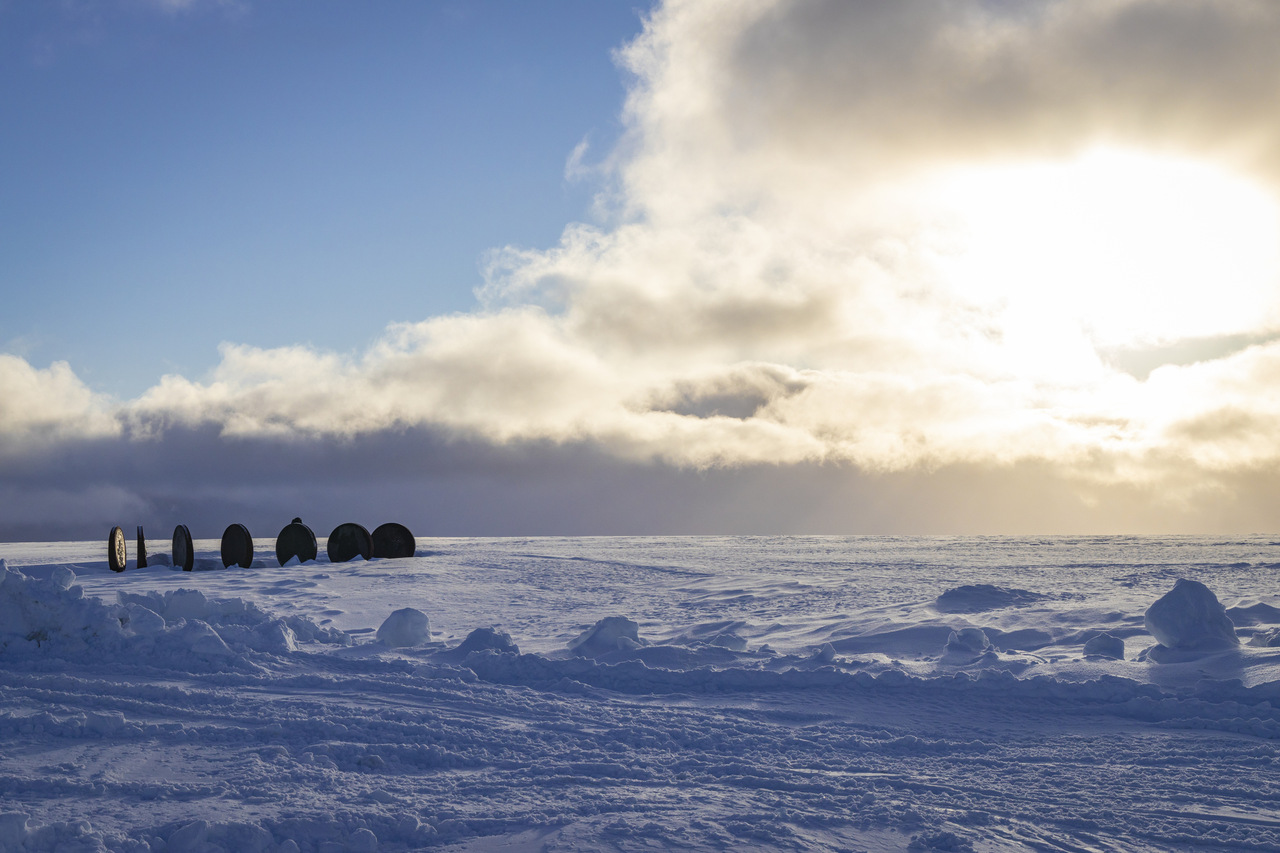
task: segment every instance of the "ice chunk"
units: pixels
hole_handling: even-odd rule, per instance
[[[393,612],[382,624],[377,631],[376,637],[379,642],[392,647],[408,647],[421,645],[428,641],[430,632],[429,619],[424,613],[414,608],[403,608]]]
[[[1248,644],[1254,647],[1275,647],[1280,646],[1280,628],[1273,628],[1273,629],[1262,631],[1253,635]]]
[[[600,620],[569,644],[569,649],[578,655],[585,657],[596,657],[616,651],[639,648],[642,644],[638,637],[638,623],[623,616],[612,616]]]
[[[1093,637],[1084,644],[1083,650],[1085,655],[1095,655],[1120,660],[1124,660],[1125,650],[1124,640],[1107,633],[1103,633]]]
[[[833,645],[828,642],[819,648],[810,656],[809,660],[818,663],[832,663],[835,659],[836,655],[836,651]]]
[[[1239,644],[1234,625],[1212,591],[1200,582],[1180,578],[1171,591],[1152,604],[1144,614],[1145,629],[1163,646],[1170,649],[1193,650],[1206,650],[1229,647]]]

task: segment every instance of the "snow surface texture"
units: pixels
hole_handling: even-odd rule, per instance
[[[855,850],[1279,850],[1280,605],[1274,593],[1280,545],[1267,539],[731,538],[436,540],[412,559],[217,570],[217,541],[197,541],[198,572],[161,566],[110,573],[100,543],[0,544],[0,758],[0,851],[216,851]]]

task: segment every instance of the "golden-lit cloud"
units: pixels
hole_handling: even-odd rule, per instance
[[[584,166],[585,144],[571,154],[572,175],[608,175],[596,225],[572,224],[554,248],[495,252],[475,312],[394,326],[357,356],[343,356],[302,346],[264,350],[229,343],[216,370],[203,380],[172,376],[110,413],[63,365],[38,372],[11,356],[0,360],[0,384],[20,388],[0,415],[5,434],[120,428],[136,439],[154,439],[172,428],[214,428],[227,439],[352,440],[424,426],[469,440],[588,445],[612,458],[693,467],[834,462],[873,472],[1035,464],[1093,484],[1141,483],[1175,498],[1223,473],[1280,465],[1280,272],[1280,5],[1266,0],[864,1],[670,0],[655,11],[641,36],[617,55],[631,79],[624,138],[599,167]]]
[[[107,398],[93,392],[75,376],[67,362],[56,362],[46,369],[36,369],[17,356],[0,354],[0,457],[20,454],[33,446],[46,445],[62,439],[84,437],[106,437],[121,434],[120,424]]]

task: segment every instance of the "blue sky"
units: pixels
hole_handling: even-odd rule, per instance
[[[588,217],[594,185],[565,178],[565,161],[582,139],[607,152],[618,132],[625,83],[610,52],[640,31],[643,4],[589,0],[402,3],[311,2],[157,4],[104,2],[0,3],[0,277],[5,293],[0,348],[41,367],[62,359],[92,388],[126,398],[137,396],[166,373],[200,376],[217,361],[222,340],[264,346],[305,342],[345,351],[364,345],[389,323],[471,309],[485,252],[507,245],[550,247],[567,223]]]

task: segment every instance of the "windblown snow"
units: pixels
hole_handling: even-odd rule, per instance
[[[216,541],[197,541],[197,572],[184,573],[153,554],[150,567],[110,573],[102,542],[0,545],[0,851],[557,851],[632,850],[1055,851],[1280,850],[1280,648],[1279,543],[1266,538],[687,538],[429,540],[409,559],[221,568]]]

